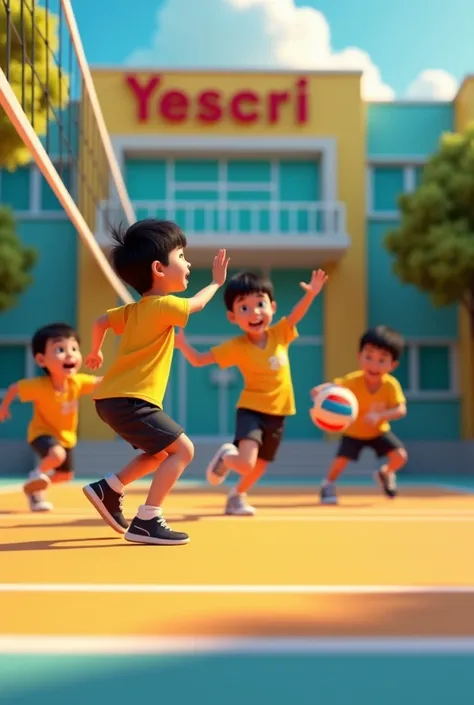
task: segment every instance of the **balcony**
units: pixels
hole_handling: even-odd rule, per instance
[[[240,266],[258,262],[267,266],[311,266],[340,259],[350,244],[347,232],[345,207],[344,203],[310,202],[248,202],[170,201],[162,202],[134,201],[137,219],[155,217],[177,221],[187,234],[189,257],[195,265],[208,264],[211,253],[220,247],[226,247],[231,253],[234,266]],[[104,218],[99,214],[96,233],[99,244],[106,249],[109,240]],[[109,214],[109,220],[121,219]]]

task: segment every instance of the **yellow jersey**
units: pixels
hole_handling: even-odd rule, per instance
[[[137,302],[109,310],[107,314],[110,326],[116,334],[122,336],[116,359],[105,374],[94,396],[95,399],[126,397],[141,399],[162,408],[163,400],[169,377],[174,349],[174,326],[184,327],[188,321],[189,311],[189,300],[171,295],[165,296],[145,296]]]
[[[54,437],[63,448],[73,448],[77,442],[78,408],[78,400],[80,396],[92,393],[96,387],[98,378],[91,375],[78,373],[66,379],[66,386],[64,391],[58,391],[54,388],[50,377],[46,375],[41,377],[19,380],[18,385],[18,395],[21,402],[33,402],[33,416],[28,427],[27,440],[31,442],[40,436],[46,435]]]
[[[274,415],[294,415],[296,411],[290,365],[288,355],[288,347],[298,336],[297,328],[289,326],[288,319],[284,318],[268,329],[265,347],[261,348],[256,345],[245,335],[231,339],[211,349],[216,363],[222,368],[236,366],[244,378],[244,388],[238,400],[237,407]]]
[[[344,377],[335,379],[334,383],[350,389],[356,397],[359,404],[359,413],[357,418],[351,426],[345,431],[344,435],[358,439],[373,439],[390,430],[390,424],[385,419],[374,425],[365,421],[365,416],[371,412],[382,412],[406,403],[406,399],[399,382],[396,378],[388,374],[382,376],[380,387],[375,391],[370,391],[366,385],[364,373],[360,370],[348,374]]]

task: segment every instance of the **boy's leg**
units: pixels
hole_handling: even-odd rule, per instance
[[[387,497],[394,498],[397,496],[397,488],[396,473],[406,464],[408,457],[406,450],[401,441],[393,433],[389,432],[376,439],[373,443],[373,447],[378,457],[387,457],[388,462],[381,466],[376,474],[376,478]]]
[[[364,441],[346,436],[342,436],[336,456],[330,466],[325,480],[323,481],[320,492],[321,504],[332,505],[337,504],[337,495],[335,485],[337,480],[350,461],[357,461],[361,451],[364,446]]]
[[[254,516],[255,508],[248,503],[246,494],[258,481],[264,473],[269,463],[275,460],[283,437],[285,421],[285,416],[259,415],[255,419],[254,429],[250,430],[250,434],[262,442],[247,438],[239,442],[239,457],[252,454],[248,459],[250,467],[240,479],[235,489],[229,495],[226,506],[225,514],[244,516]],[[228,463],[232,464],[234,460],[233,456],[226,456],[224,463],[228,458]],[[255,428],[258,422],[258,437]],[[255,458],[255,448],[259,457]],[[247,422],[247,426],[249,429],[251,423]]]
[[[24,485],[23,489],[28,501],[31,511],[40,512],[51,511],[54,505],[46,499],[45,491],[50,483],[56,481],[56,474],[64,469],[60,474],[60,478],[69,479],[70,474],[70,452],[62,447],[53,437],[47,436],[40,436],[31,443],[31,446],[40,459],[36,468],[30,473],[28,478]]]
[[[238,409],[236,416],[236,428],[234,442],[223,444],[218,450],[206,469],[206,476],[209,483],[213,485],[221,484],[228,475],[230,471],[234,471],[241,475],[246,475],[254,470],[260,448],[264,443],[265,421],[265,415],[251,410],[243,409]]]
[[[142,400],[125,398],[101,400],[95,404],[100,417],[106,423],[128,443],[144,451],[121,471],[84,488],[84,492],[110,526],[120,533],[124,533],[128,529],[126,536],[128,540],[141,543],[162,544],[179,544],[189,542],[189,537],[185,533],[172,531],[167,525],[162,516],[161,505],[164,499],[179,477],[186,466],[192,459],[194,450],[191,441],[183,434],[183,429],[165,414],[161,409]],[[129,527],[122,513],[123,486],[154,471],[156,472],[145,504],[141,506]]]

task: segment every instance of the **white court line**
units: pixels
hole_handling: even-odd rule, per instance
[[[197,637],[192,635],[183,637],[148,637],[130,636],[94,637],[72,636],[61,637],[39,636],[0,636],[0,654],[43,654],[66,655],[91,654],[126,654],[130,656],[149,654],[248,654],[408,654],[414,656],[423,656],[427,654],[454,653],[462,654],[474,652],[474,638],[377,638],[367,637],[359,638],[349,637],[325,638]]]
[[[474,585],[324,585],[298,584],[290,585],[271,584],[267,585],[251,584],[217,584],[213,585],[191,584],[133,584],[67,583],[0,583],[0,593],[111,593],[172,594],[300,594],[341,595],[394,594],[398,595],[431,594],[441,595],[448,594],[474,594]]]
[[[454,485],[442,483],[440,484],[436,484],[435,487],[444,491],[455,492],[462,495],[474,495],[474,488],[461,485]]]

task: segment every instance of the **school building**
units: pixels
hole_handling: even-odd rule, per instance
[[[307,466],[332,454],[332,447],[309,421],[309,387],[355,368],[358,339],[366,327],[385,322],[407,336],[407,350],[397,373],[408,397],[409,414],[393,428],[412,448],[412,469],[458,469],[467,466],[474,426],[471,341],[467,321],[457,307],[435,309],[424,294],[397,281],[383,243],[385,234],[398,223],[397,197],[416,188],[426,162],[443,132],[461,129],[474,117],[474,77],[467,77],[452,103],[365,103],[361,97],[361,74],[352,72],[138,72],[97,69],[92,73],[104,116],[138,218],[153,216],[176,220],[188,233],[188,257],[193,265],[190,290],[195,291],[209,281],[211,260],[217,248],[226,247],[232,259],[232,269],[260,268],[274,280],[279,314],[286,315],[301,294],[299,282],[308,278],[311,269],[322,265],[330,274],[330,281],[300,327],[300,337],[290,350],[298,412],[288,423],[286,463]],[[87,349],[93,318],[117,303],[117,297],[105,281],[34,165],[0,175],[0,201],[14,207],[23,239],[39,251],[34,284],[22,298],[18,307],[0,316],[0,388],[25,375],[37,374],[27,348],[34,328],[56,319],[77,325]],[[176,353],[165,406],[200,447],[232,437],[234,408],[241,383],[237,370],[221,371],[216,367],[193,369]],[[84,401],[80,424],[81,461],[89,465],[97,458],[120,457],[124,447],[98,419],[90,401]],[[192,317],[186,332],[191,342],[202,350],[237,332],[227,321],[221,295],[201,313]],[[20,453],[30,410],[27,404],[13,406],[13,420],[0,426],[0,436],[11,459]],[[110,241],[98,222],[94,233],[105,251]],[[111,335],[104,351],[110,360],[116,343]]]

